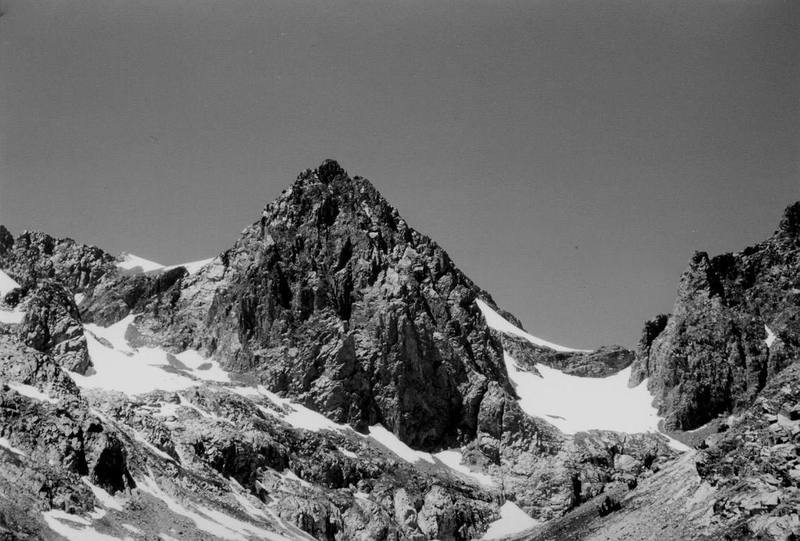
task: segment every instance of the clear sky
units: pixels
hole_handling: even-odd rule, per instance
[[[800,197],[800,2],[794,0],[642,1],[506,0],[0,0],[0,221],[13,230],[37,229],[168,263],[208,257],[222,251],[299,172],[333,156],[351,173],[368,177],[414,226],[443,244],[461,268],[541,338],[577,347],[636,342],[644,319],[671,309],[679,276],[695,248],[714,252],[737,250],[772,233],[784,206]]]

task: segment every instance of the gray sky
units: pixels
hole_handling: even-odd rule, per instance
[[[416,228],[440,241],[461,268],[542,338],[578,347],[637,341],[643,319],[671,309],[678,278],[694,248],[716,252],[737,250],[772,233],[784,206],[800,197],[800,2],[789,0],[652,1],[226,0],[0,0],[5,15],[0,18],[0,221],[15,231],[37,229],[168,263],[209,257],[224,249],[301,170],[334,156],[352,173],[368,177]]]

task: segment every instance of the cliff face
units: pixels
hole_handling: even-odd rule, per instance
[[[696,253],[680,281],[673,314],[648,322],[634,364],[631,384],[637,384],[646,377],[668,428],[693,429],[718,416],[747,406],[765,385],[797,357],[800,338],[800,202],[788,207],[775,234],[767,240],[735,254],[724,254],[711,258],[703,252]]]

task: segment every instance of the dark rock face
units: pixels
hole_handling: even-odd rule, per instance
[[[519,364],[528,370],[535,372],[535,365],[540,363],[568,374],[583,377],[592,377],[601,378],[615,374],[631,365],[634,360],[634,352],[617,345],[613,346],[605,346],[589,352],[560,352],[545,348],[535,346],[523,338],[504,334],[502,338],[503,347]]]
[[[632,374],[632,383],[636,384],[646,378],[669,428],[690,429],[701,425],[718,415],[748,406],[759,391],[797,356],[800,339],[800,240],[796,227],[798,203],[787,209],[778,231],[768,240],[735,254],[725,254],[712,258],[701,252],[695,254],[688,269],[681,278],[674,311],[668,319],[662,318],[647,325]],[[766,342],[768,335],[764,325],[777,337],[770,347]]]
[[[43,283],[33,291],[25,301],[25,318],[19,329],[20,339],[27,345],[42,352],[49,353],[57,363],[68,370],[84,374],[91,365],[79,313],[72,296],[61,286],[51,281]]]
[[[221,264],[209,266],[202,274],[182,279],[179,300],[152,311],[148,325],[153,335],[168,335],[170,345],[180,348],[190,345],[216,352],[235,371],[254,374],[272,390],[294,396],[334,420],[358,427],[382,423],[414,447],[433,448],[475,438],[481,402],[489,381],[498,381],[502,389],[510,392],[499,340],[489,331],[474,301],[479,296],[492,304],[491,298],[458,270],[441,247],[409,226],[365,178],[350,178],[335,162],[327,161],[316,171],[305,173],[275,201],[267,205],[260,220],[245,230],[235,246],[221,255]],[[120,287],[111,287],[117,296],[124,296]]]

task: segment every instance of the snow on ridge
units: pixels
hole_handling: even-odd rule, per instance
[[[551,349],[560,352],[566,352],[581,353],[590,352],[591,350],[576,349],[563,346],[550,342],[534,336],[521,329],[504,318],[481,299],[476,299],[476,302],[484,317],[487,325],[491,328],[500,332],[517,336],[525,339],[535,345]]]
[[[205,266],[217,258],[210,258],[187,262],[167,266],[129,253],[123,252],[120,256],[120,260],[117,264],[117,267],[125,271],[146,273],[167,271],[180,267],[184,267],[189,274],[195,274]]]
[[[117,264],[117,267],[128,271],[149,272],[161,269],[164,267],[162,264],[143,258],[130,253],[123,252],[120,256],[120,260]]]

